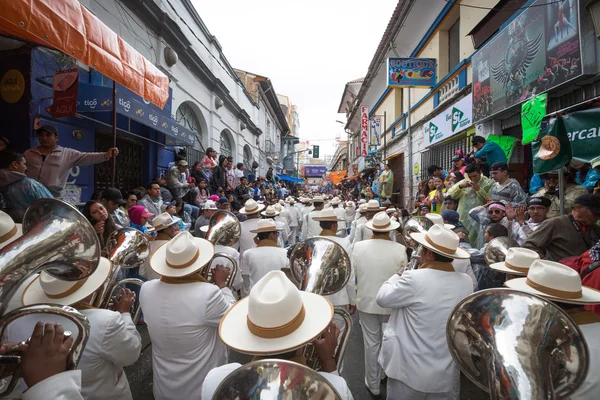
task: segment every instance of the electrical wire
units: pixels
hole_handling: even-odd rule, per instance
[[[540,4],[533,4],[528,6],[516,8],[491,7],[486,7],[459,3],[455,0],[444,0],[444,1],[453,5],[457,5],[463,7],[478,9],[494,11],[514,11],[525,10],[531,8],[548,6],[553,4],[562,3],[567,0],[560,0],[550,1],[546,3]]]

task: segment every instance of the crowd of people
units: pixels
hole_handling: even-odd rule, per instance
[[[476,135],[470,154],[457,153],[448,169],[433,164],[410,205],[392,204],[393,174],[388,165],[378,166],[370,177],[311,190],[306,186],[287,186],[270,168],[265,177],[256,176],[256,166],[246,172],[244,165],[209,148],[203,161],[190,165],[184,153],[179,153],[165,175],[127,192],[108,187],[82,206],[82,214],[91,222],[103,248],[112,232],[127,227],[140,231],[150,242],[150,256],[141,267],[126,270],[128,275],[146,281],[140,288],[122,288],[112,310],[94,308],[89,302],[111,273],[110,262],[104,257],[95,272],[82,283],[62,281],[43,271],[25,282],[11,304],[18,306],[45,303],[75,307],[90,320],[91,334],[76,371],[66,371],[66,352],[73,340],[64,330],[76,331],[68,321],[45,318],[18,320],[10,324],[2,354],[19,347],[24,354],[23,378],[13,394],[32,399],[51,398],[78,399],[129,399],[133,397],[123,368],[136,362],[141,352],[141,338],[129,312],[138,302],[144,312],[138,323],[147,325],[152,343],[153,390],[155,399],[211,399],[222,381],[243,366],[227,362],[230,350],[253,356],[255,360],[275,358],[307,364],[303,349],[312,342],[320,363],[320,373],[345,400],[354,398],[344,377],[344,361],[335,362],[340,338],[347,327],[335,307],[359,318],[364,350],[364,384],[373,397],[381,396],[383,382],[387,382],[387,399],[459,399],[461,376],[446,344],[446,322],[455,306],[476,290],[506,286],[545,297],[563,307],[581,325],[592,360],[600,360],[600,347],[596,339],[600,331],[600,228],[599,157],[587,165],[571,165],[532,179],[539,187],[530,194],[511,176],[505,154],[499,146]],[[53,127],[44,126],[37,130],[41,145],[20,155],[9,148],[0,151],[0,192],[5,212],[0,213],[0,240],[5,247],[22,235],[18,225],[27,207],[36,199],[61,195],[70,166],[103,162],[119,154],[116,148],[103,153],[81,153],[57,146],[58,134]],[[341,290],[328,296],[302,291],[288,278],[291,256],[296,245],[315,238],[327,239],[343,250],[351,266],[349,279]],[[211,243],[206,237],[214,213],[228,210],[240,224],[239,242],[229,246]],[[515,240],[504,261],[488,265],[485,259],[486,247],[492,240],[505,237]],[[571,399],[595,399],[600,391],[597,364],[593,362],[587,377]],[[209,281],[200,272],[218,252],[229,256],[216,262]],[[426,228],[410,233],[404,229],[412,218]],[[29,348],[17,345],[33,331]],[[47,370],[34,365],[33,359],[48,363]]]

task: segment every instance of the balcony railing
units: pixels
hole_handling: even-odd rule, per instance
[[[439,104],[441,104],[451,97],[459,91],[459,76],[457,75],[446,83],[445,85],[440,88],[439,93]]]

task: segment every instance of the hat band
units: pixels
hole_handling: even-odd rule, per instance
[[[12,229],[0,237],[0,243],[2,243],[8,240],[14,236],[17,232],[17,227],[15,224]]]
[[[247,317],[247,325],[251,333],[262,338],[272,339],[276,338],[280,338],[286,336],[290,334],[300,327],[304,320],[305,316],[305,309],[303,304],[298,314],[288,323],[279,327],[267,328],[256,325]]]
[[[277,231],[277,227],[269,226],[270,227],[258,228],[256,230],[257,233],[264,232],[273,232]]]
[[[194,257],[189,261],[183,264],[175,264],[171,263],[167,260],[165,260],[167,265],[172,268],[179,269],[181,269],[186,268],[190,266],[195,262],[196,262],[199,257],[200,253],[200,250],[198,249]]]
[[[259,208],[257,204],[254,208],[250,209],[246,207],[245,206],[245,210],[248,214],[248,212],[252,212],[258,209]]]
[[[456,249],[453,249],[442,246],[435,243],[426,235],[424,237],[428,244],[429,244],[432,246],[436,249],[442,251],[446,253],[450,253],[454,254],[456,251]]]
[[[583,295],[581,290],[577,291],[578,292],[567,291],[551,288],[544,285],[539,284],[527,278],[526,280],[526,284],[534,289],[546,294],[556,297],[567,299],[580,299]]]
[[[527,273],[529,270],[529,268],[518,267],[511,264],[505,261],[505,266],[513,270],[520,272]]]
[[[161,224],[158,225],[154,227],[155,230],[159,230],[164,229],[170,226],[171,225],[166,225],[161,223]],[[173,222],[172,220],[171,222]]]
[[[84,285],[88,278],[84,278],[84,279],[77,281],[75,284],[65,291],[57,294],[50,294],[44,291],[46,296],[49,298],[54,299],[61,299],[69,296],[73,294],[78,290]]]
[[[388,221],[386,224],[382,225],[375,225],[375,223],[372,224],[373,228],[377,229],[381,229],[389,227],[391,225],[391,221]]]

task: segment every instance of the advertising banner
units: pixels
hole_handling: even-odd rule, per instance
[[[304,168],[304,177],[318,177],[322,178],[326,173],[326,166],[324,165],[305,165]]]
[[[368,154],[369,119],[368,112],[368,106],[361,106],[361,131],[360,152],[360,156],[367,156]]]
[[[380,117],[376,117],[371,119],[370,141],[370,146],[380,146],[381,130],[381,119]]]
[[[436,85],[436,60],[428,58],[395,58],[389,57],[388,61],[387,78],[389,87],[432,87]]]
[[[472,117],[472,95],[470,94],[460,100],[429,121],[424,124],[424,139],[425,147],[432,145],[452,136],[457,133],[469,128],[473,124]]]
[[[79,72],[77,67],[65,70],[59,70],[54,73],[52,86],[53,90],[53,103],[45,110],[54,118],[58,118],[72,116],[76,115],[76,107],[78,95],[79,76]]]
[[[570,0],[553,2],[545,0],[537,0],[523,12],[472,57],[473,85],[473,120],[478,122],[530,98],[571,80],[582,74],[581,61],[581,51],[579,31],[579,2]]]

